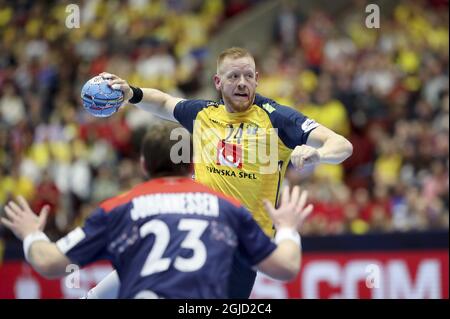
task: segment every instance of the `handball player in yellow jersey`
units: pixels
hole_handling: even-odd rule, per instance
[[[339,164],[352,154],[353,148],[348,140],[293,109],[279,104],[272,100],[255,93],[258,81],[254,58],[245,48],[228,48],[220,54],[217,61],[217,73],[214,77],[215,88],[220,92],[222,99],[218,102],[206,100],[189,100],[175,97],[156,89],[132,87],[124,80],[115,75],[107,73],[101,74],[113,88],[122,90],[127,101],[153,113],[166,112],[193,134],[194,146],[194,168],[196,180],[216,190],[236,198],[250,211],[257,222],[268,235],[273,235],[273,227],[270,218],[263,205],[263,199],[268,199],[275,206],[279,197],[280,187],[290,160],[298,170],[307,165],[322,163]],[[229,298],[248,298],[254,283],[256,274],[238,254],[230,280]],[[96,292],[101,297],[102,293]]]

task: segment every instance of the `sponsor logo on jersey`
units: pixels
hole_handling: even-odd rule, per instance
[[[270,114],[275,111],[275,108],[271,105],[268,103],[266,103],[261,106]]]
[[[227,127],[228,124],[224,122],[216,120],[216,119],[209,118],[210,121],[215,124],[219,125],[223,127]]]
[[[211,173],[223,176],[231,177],[235,177],[241,179],[247,179],[254,180],[258,179],[256,174],[254,173],[249,173],[241,171],[237,173],[235,171],[226,169],[218,169],[214,167],[206,166],[208,172]]]
[[[82,228],[78,227],[69,233],[64,237],[57,241],[56,244],[60,251],[64,254],[71,249],[80,242],[86,237],[86,235]]]
[[[253,123],[249,123],[247,126],[247,134],[250,135],[256,135],[259,127],[257,127],[259,126]]]
[[[319,126],[319,124],[318,123],[311,119],[306,119],[301,126],[302,130],[306,133]]]
[[[232,247],[236,247],[238,243],[236,234],[235,233],[228,225],[213,220],[210,224],[210,237],[218,241],[221,241],[227,243],[225,244]]]
[[[207,107],[211,106],[218,107],[219,104],[217,102],[211,101],[207,101],[206,105]]]
[[[242,152],[242,146],[240,145],[228,143],[223,140],[220,140],[217,146],[217,159],[216,164],[240,169],[242,168],[242,159],[243,161]]]

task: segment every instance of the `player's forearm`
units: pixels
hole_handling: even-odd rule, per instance
[[[301,239],[299,234],[295,228],[287,227],[282,227],[278,228],[274,239],[277,244],[277,248],[272,252],[273,253],[258,265],[258,269],[273,278],[278,280],[289,281],[294,279],[297,275],[300,269],[301,255]]]
[[[142,88],[143,95],[142,102],[145,102],[155,104],[161,107],[164,107],[166,103],[171,97],[170,95],[166,93],[156,89],[150,88]]]
[[[61,277],[66,275],[66,268],[70,262],[65,255],[62,254],[57,247],[55,243],[48,242],[42,241],[38,241],[33,243],[29,249],[28,256],[28,261],[38,273],[47,278],[54,278]]]
[[[294,279],[298,273],[300,269],[301,253],[301,248],[295,243],[290,240],[282,240],[278,245],[278,246],[269,257],[258,265],[258,269],[264,273],[275,279],[285,281],[289,281]]]
[[[142,88],[142,99],[140,103],[136,104],[137,107],[151,113],[156,116],[161,117],[167,120],[176,121],[173,115],[174,110],[177,103],[183,99],[174,97],[166,93],[156,89],[148,88]]]
[[[294,279],[298,273],[300,269],[301,254],[298,245],[289,240],[285,240],[280,242],[277,249],[280,257],[281,262],[280,263],[280,267],[278,271],[277,278],[280,280],[284,280],[289,281]]]
[[[320,163],[336,164],[340,164],[351,155],[353,151],[353,147],[351,143],[345,138],[337,134],[332,135],[334,136],[329,137],[321,147],[317,149],[317,150],[320,155]]]

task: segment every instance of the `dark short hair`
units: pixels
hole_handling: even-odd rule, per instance
[[[173,163],[171,156],[173,146],[182,140],[189,141],[189,152],[192,153],[192,139],[190,133],[179,125],[175,123],[165,121],[154,125],[148,130],[142,141],[141,148],[141,154],[144,159],[144,164],[148,174],[153,178],[157,177],[172,176],[186,176],[192,172],[191,156],[189,156],[187,161],[178,163]],[[171,140],[171,132],[176,129],[177,129],[175,136]],[[180,151],[178,147],[173,149]]]

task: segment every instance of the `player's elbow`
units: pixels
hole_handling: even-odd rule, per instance
[[[300,270],[301,261],[300,260],[297,256],[292,256],[292,258],[285,259],[282,263],[279,264],[279,266],[278,270],[275,275],[275,279],[282,281],[291,281],[295,279],[298,274]]]
[[[280,277],[279,275],[278,280],[285,281],[291,281],[295,279],[298,274],[300,270],[300,263],[291,263],[291,265],[287,267],[281,272],[280,273]]]
[[[51,280],[60,278],[61,276],[58,275],[52,272],[39,272],[41,276],[45,278],[46,279]]]
[[[300,270],[301,260],[301,253],[299,247],[295,244],[290,241],[282,241],[278,246],[273,252],[273,253],[264,260],[257,266],[258,270],[273,278],[274,279],[282,281],[291,281],[296,278]]]
[[[47,279],[54,279],[59,277],[57,273],[54,270],[54,268],[51,264],[43,262],[33,263],[33,268],[43,277]]]
[[[336,134],[337,141],[336,141],[339,146],[341,161],[339,162],[342,162],[348,158],[353,154],[353,146],[351,142],[344,137]]]
[[[63,270],[59,263],[53,262],[47,260],[44,260],[40,261],[34,261],[33,264],[33,268],[42,276],[47,279],[54,279],[59,278],[65,275],[65,267]]]
[[[345,138],[342,139],[344,139],[343,144],[343,149],[346,156],[345,155],[345,159],[349,158],[353,153],[353,147],[352,143]]]

